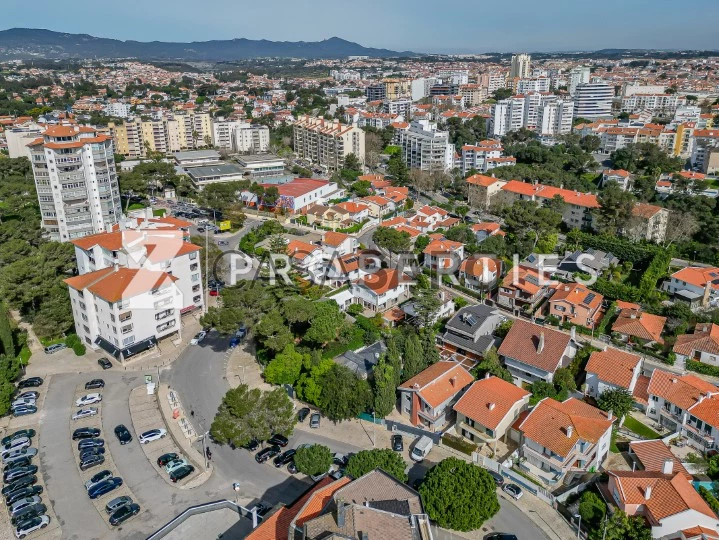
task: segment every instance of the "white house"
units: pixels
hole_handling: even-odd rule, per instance
[[[343,233],[332,231],[328,231],[323,235],[322,242],[322,249],[326,259],[332,259],[345,256],[356,251],[359,246],[359,240],[355,237]]]
[[[383,312],[410,298],[409,286],[410,282],[408,276],[402,274],[396,269],[381,269],[376,272],[366,275],[353,284],[351,288],[354,302],[360,304],[366,309],[376,313]]]
[[[614,390],[620,388],[633,392],[641,375],[642,361],[641,356],[612,348],[607,348],[606,350],[593,352],[588,361],[586,368],[587,375],[586,380],[586,393],[596,399],[607,390]]]
[[[715,366],[719,365],[719,325],[708,323],[703,323],[696,326],[692,334],[686,334],[678,336],[673,349],[677,360],[682,366],[688,360],[693,360]]]
[[[680,297],[687,301],[691,301],[695,300],[704,305],[708,303],[716,304],[719,300],[719,268],[715,267],[694,267],[690,266],[682,269],[672,274],[669,280],[664,282],[663,289],[672,295]]]
[[[324,253],[321,247],[297,240],[291,240],[287,246],[287,253],[292,263],[299,271],[313,275],[321,272],[324,260]]]
[[[424,266],[432,270],[443,270],[458,269],[461,262],[464,258],[464,246],[462,243],[444,239],[437,238],[432,240],[423,250],[424,256]]]

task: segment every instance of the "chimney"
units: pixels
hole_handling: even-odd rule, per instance
[[[545,341],[545,337],[544,332],[540,332],[539,342],[537,348],[537,353],[540,354],[543,352]]]
[[[607,414],[607,416],[608,420],[612,421],[613,419],[613,411],[611,410],[609,410]]]
[[[340,499],[337,504],[337,523],[338,527],[344,527],[345,525],[346,511],[344,502]]]
[[[652,487],[651,485],[647,485],[645,489],[645,500],[649,500],[651,496],[652,492]]]
[[[671,380],[671,381],[673,384],[677,383],[678,379],[675,377],[674,376]]]
[[[704,400],[706,396],[704,394],[700,394],[698,398],[698,403],[700,403]]]
[[[567,438],[571,438],[573,434],[573,427],[574,426],[570,425],[566,427],[566,434]]]
[[[488,409],[491,411],[495,409],[496,404],[492,402],[488,404]]]
[[[450,378],[450,383],[453,387],[455,386],[457,381],[457,377],[456,376],[452,376],[454,377]]]
[[[663,474],[671,475],[673,472],[673,463],[674,465],[673,459],[669,458],[668,458],[664,460],[662,470]]]
[[[491,373],[489,372],[487,372],[484,377],[485,379],[489,379],[491,377]]]

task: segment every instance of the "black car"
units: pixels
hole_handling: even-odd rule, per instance
[[[88,448],[104,447],[104,440],[99,438],[90,438],[81,440],[78,444],[78,452]]]
[[[139,513],[141,507],[137,504],[133,503],[121,507],[110,515],[109,521],[112,526],[116,526],[119,525],[131,517]]]
[[[110,362],[108,358],[104,357],[99,359],[98,358],[98,363],[102,368],[104,370],[109,369],[112,367],[112,363]]]
[[[266,448],[260,451],[255,455],[255,459],[257,463],[262,463],[273,457],[277,456],[281,451],[280,446],[274,445]]]
[[[123,424],[119,424],[121,425],[116,426],[114,430],[115,434],[117,437],[121,445],[125,445],[132,441],[132,436],[128,429]]]
[[[39,495],[43,492],[43,487],[36,485],[20,488],[6,495],[6,505],[9,506],[20,500],[25,498],[34,496]]]
[[[98,454],[92,454],[85,459],[80,461],[79,465],[80,471],[85,471],[93,467],[103,464],[105,460],[104,455]]]
[[[307,417],[310,413],[311,411],[309,407],[305,407],[301,409],[298,412],[297,418],[300,423],[304,422]]]
[[[256,439],[252,439],[242,447],[252,452],[253,452],[259,448],[260,444],[260,442]]]
[[[179,458],[179,455],[175,453],[167,453],[160,456],[157,461],[158,466],[163,467],[172,461],[173,461]]]
[[[79,453],[79,458],[80,462],[87,461],[91,456],[95,456],[102,455],[106,452],[104,447],[96,447],[92,448],[86,449]]]
[[[280,434],[274,434],[267,442],[271,445],[277,445],[281,447],[283,447],[287,446],[288,442],[288,438]]]
[[[395,451],[400,452],[404,450],[403,440],[402,436],[398,434],[396,434],[392,436],[391,441],[392,450]]]
[[[36,473],[39,468],[35,465],[26,465],[28,466],[16,467],[11,469],[3,474],[3,479],[4,483],[11,483],[15,480],[23,477],[27,475],[32,475]]]
[[[85,390],[94,389],[104,388],[105,384],[104,380],[100,379],[94,379],[90,381],[88,381],[85,385]]]
[[[6,496],[14,491],[18,490],[18,489],[33,485],[37,482],[37,477],[34,475],[27,475],[15,480],[12,484],[5,485],[0,492],[4,496]]]
[[[509,533],[504,533],[499,532],[495,533],[491,533],[485,536],[483,540],[518,540],[516,535]]]
[[[504,477],[500,474],[494,471],[488,470],[487,471],[492,477],[498,487],[501,487],[504,483]]]
[[[169,474],[170,480],[174,483],[185,478],[194,472],[195,468],[191,465],[184,465],[174,470]]]
[[[287,464],[294,459],[294,455],[296,454],[296,449],[291,449],[286,451],[274,458],[273,462],[275,466],[279,468]]]
[[[38,503],[27,507],[22,510],[10,519],[13,525],[17,525],[32,518],[41,516],[46,514],[47,508],[43,503]]]
[[[87,427],[82,427],[84,428],[79,428],[74,431],[72,436],[72,440],[76,440],[94,438],[100,436],[101,430],[97,428]]]
[[[33,387],[37,387],[41,386],[44,382],[42,378],[38,377],[30,377],[30,378],[20,381],[17,388],[20,389]]]
[[[31,457],[25,457],[18,460],[10,463],[6,465],[3,469],[3,473],[7,472],[18,467],[23,467],[27,466],[31,464]]]

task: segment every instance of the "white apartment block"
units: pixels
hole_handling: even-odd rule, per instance
[[[490,114],[490,123],[488,131],[491,136],[498,137],[504,136],[508,132],[520,129],[524,124],[524,113],[525,101],[524,96],[512,96],[514,97],[499,101],[492,106]]]
[[[454,145],[449,142],[449,132],[437,130],[437,125],[426,120],[411,122],[409,129],[398,132],[398,144],[401,148],[403,157],[408,167],[420,169],[426,171],[447,171],[453,168],[455,150]]]
[[[268,127],[260,124],[239,123],[234,129],[233,134],[233,141],[232,146],[234,151],[244,153],[259,153],[268,151],[270,143],[270,132]]]
[[[43,130],[41,126],[34,122],[28,122],[21,125],[17,125],[7,128],[4,132],[8,149],[9,158],[15,158],[24,157],[31,158],[31,152],[29,144],[40,136]]]
[[[346,156],[352,153],[358,158],[360,162],[364,162],[365,148],[365,135],[363,130],[355,125],[346,125],[336,121],[328,121],[321,118],[304,115],[299,117],[293,127],[294,149],[300,159],[306,159],[325,167],[331,172],[342,168]]]
[[[664,93],[666,87],[662,85],[642,85],[636,82],[626,83],[622,86],[622,90],[621,95],[624,97],[632,96],[636,94],[660,94]]]
[[[116,117],[125,119],[131,115],[130,104],[122,102],[112,102],[105,105],[104,110],[104,114],[108,116]]]
[[[612,100],[614,96],[614,89],[606,83],[601,81],[577,84],[574,96],[574,115],[581,118],[594,119],[611,117]]]
[[[568,89],[570,96],[574,96],[576,89],[579,84],[584,84],[590,82],[591,71],[588,66],[579,66],[572,69],[569,74],[568,85]]]
[[[389,100],[385,100],[382,107],[384,112],[391,115],[400,115],[406,118],[410,116],[412,108],[412,99],[402,98],[404,99]]]
[[[636,93],[629,96],[622,97],[621,108],[622,112],[627,112],[632,113],[645,110],[649,111],[653,114],[666,115],[674,115],[678,107],[686,104],[686,98],[673,94],[642,94]]]
[[[529,78],[531,70],[530,68],[531,60],[531,56],[528,54],[518,54],[511,57],[510,74],[510,78]]]
[[[227,120],[221,117],[212,120],[212,133],[213,147],[230,152],[235,151],[234,139],[235,133],[235,129],[247,122]]]
[[[536,77],[538,78],[519,79],[517,82],[517,93],[522,94],[530,92],[549,92],[551,88],[551,79],[548,77]]]
[[[52,240],[64,242],[99,232],[116,223],[122,214],[117,174],[115,168],[112,140],[108,136],[98,134],[94,128],[83,126],[58,125],[50,127],[37,139],[29,144],[32,165],[41,213],[42,227]]]
[[[547,103],[540,109],[537,127],[537,131],[542,135],[561,135],[570,133],[572,129],[572,123],[574,108],[574,102],[559,99]]]

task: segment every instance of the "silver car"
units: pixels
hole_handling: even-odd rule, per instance
[[[38,452],[37,448],[29,447],[23,449],[19,449],[7,455],[2,458],[4,464],[8,465],[16,462],[28,457],[33,458]]]
[[[36,496],[27,497],[19,500],[12,504],[10,511],[11,517],[13,517],[21,511],[26,508],[35,504],[41,503],[41,497],[34,495]]]
[[[20,406],[31,405],[36,405],[38,399],[30,396],[25,397],[20,397],[15,400],[11,404],[12,409],[16,408]]]
[[[0,453],[3,459],[8,455],[18,450],[24,449],[30,446],[30,441],[28,437],[24,437],[12,441],[3,447]]]
[[[108,514],[112,514],[113,513],[120,508],[127,505],[132,504],[133,501],[131,497],[127,496],[120,496],[111,500],[106,504],[105,509]]]
[[[76,420],[92,416],[97,415],[98,411],[97,408],[91,408],[80,409],[72,416],[72,420]]]

